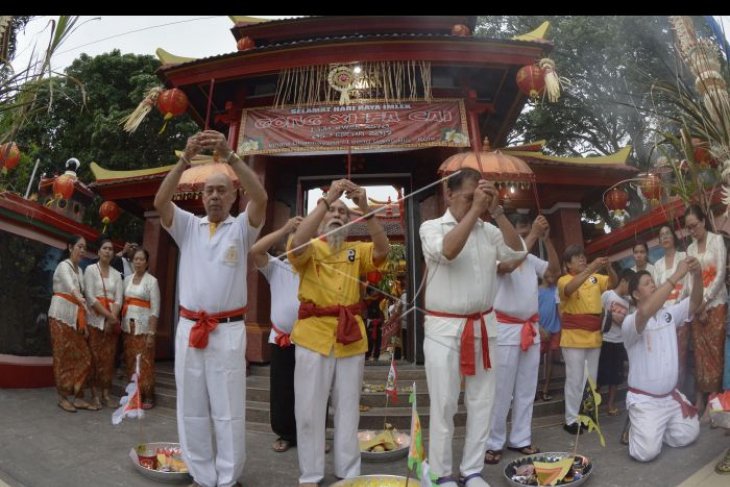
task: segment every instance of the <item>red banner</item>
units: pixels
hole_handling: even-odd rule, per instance
[[[422,102],[385,103],[381,102],[355,103],[348,105],[328,104],[309,107],[261,108],[243,110],[238,146],[238,153],[244,155],[302,152],[364,150],[399,148],[415,148],[439,146],[452,147],[469,147],[466,119],[463,101],[458,99]]]

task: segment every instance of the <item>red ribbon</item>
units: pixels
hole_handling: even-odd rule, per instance
[[[488,338],[484,316],[493,310],[490,307],[488,310],[467,315],[427,310],[428,315],[445,318],[452,318],[467,319],[466,323],[460,339],[460,371],[462,375],[468,376],[476,374],[474,343],[475,342],[474,325],[477,320],[480,320],[482,358],[484,369],[491,369],[491,363],[489,355]]]
[[[696,407],[684,399],[676,387],[671,392],[664,394],[655,394],[644,391],[630,386],[628,389],[631,392],[648,396],[655,398],[663,398],[671,396],[674,400],[680,404],[681,411],[684,418],[692,418],[696,416],[698,411]]]
[[[290,334],[286,333],[280,329],[272,322],[272,327],[276,334],[275,339],[275,343],[281,348],[286,348],[292,345],[290,338]]]
[[[348,306],[336,305],[324,307],[317,307],[314,303],[308,302],[301,302],[299,308],[298,319],[304,319],[315,316],[317,317],[332,316],[337,317],[336,342],[345,345],[357,342],[363,338],[357,321],[355,315],[362,313],[362,304],[359,302]]]
[[[205,311],[192,311],[180,306],[180,315],[184,318],[195,321],[195,325],[192,327],[189,338],[189,347],[203,349],[207,347],[209,334],[218,326],[218,320],[244,314],[246,313],[248,307],[245,307],[229,311],[212,314],[209,314]]]
[[[535,323],[539,320],[539,315],[536,313],[526,320],[514,317],[497,311],[496,316],[498,322],[506,324],[522,324],[520,345],[522,351],[527,351],[534,342],[534,339],[537,334],[533,325]]]

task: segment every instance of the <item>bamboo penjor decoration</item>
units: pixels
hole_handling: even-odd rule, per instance
[[[721,174],[723,182],[723,203],[730,206],[730,98],[725,80],[721,73],[720,54],[718,47],[709,39],[703,38],[698,40],[691,18],[686,16],[671,16],[670,21],[674,29],[681,58],[695,76],[695,87],[702,98],[702,103],[710,119],[705,121],[705,135],[710,145],[710,152],[721,164]]]

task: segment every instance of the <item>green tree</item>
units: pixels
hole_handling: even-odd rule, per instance
[[[199,129],[187,115],[173,119],[163,134],[157,134],[163,122],[162,115],[154,109],[135,132],[130,134],[122,130],[120,120],[132,111],[143,98],[147,89],[159,83],[154,73],[161,64],[153,56],[125,54],[115,51],[93,57],[83,54],[65,70],[66,77],[54,81],[52,93],[49,84],[40,90],[39,98],[50,101],[48,113],[27,123],[18,134],[18,140],[25,144],[28,160],[40,159],[39,173],[53,174],[62,172],[66,160],[71,157],[77,157],[82,164],[78,172],[79,179],[87,183],[95,181],[88,165],[93,161],[108,169],[123,170],[157,167],[175,162],[174,149],[183,149],[187,137]],[[121,239],[141,237],[141,220],[135,219],[124,213],[118,222],[110,227],[110,234]],[[22,169],[16,173],[16,188],[25,188],[33,164],[24,164]],[[98,207],[100,199],[86,213],[87,224],[99,227]]]
[[[657,106],[652,98],[652,84],[657,80],[672,82],[684,75],[678,68],[678,61],[674,48],[674,41],[668,19],[664,16],[498,16],[479,18],[477,35],[508,38],[529,32],[545,20],[552,22],[547,37],[556,45],[549,56],[556,61],[558,74],[571,82],[557,103],[542,102],[524,112],[515,125],[511,138],[515,140],[532,140],[547,139],[546,150],[558,155],[603,155],[612,153],[629,144],[633,146],[633,163],[640,167],[648,166],[657,140],[657,111],[672,110],[668,105]]]

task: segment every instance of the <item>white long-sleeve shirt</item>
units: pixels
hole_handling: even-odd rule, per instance
[[[146,308],[132,304],[128,304],[126,313],[122,321],[122,330],[127,333],[131,332],[129,321],[134,319],[135,327],[135,335],[144,334],[153,334],[149,327],[149,320],[150,316],[159,317],[160,303],[160,291],[158,282],[156,278],[150,274],[146,272],[143,276],[138,284],[134,284],[134,274],[125,277],[124,282],[124,298],[130,297],[150,302],[150,307]]]
[[[505,244],[502,232],[494,225],[478,220],[473,227],[461,252],[454,258],[450,260],[443,255],[443,239],[458,223],[448,209],[442,217],[424,222],[419,231],[424,255],[428,269],[428,274],[425,301],[427,310],[463,315],[486,311],[493,306],[497,288],[497,261],[507,261],[524,258],[527,251],[515,251]],[[427,334],[445,336],[460,336],[466,320],[461,319],[427,316]],[[493,319],[488,321],[488,335],[497,336]],[[482,336],[478,326],[475,329],[475,336]]]
[[[73,294],[74,289],[83,295],[84,288],[82,271],[79,267],[75,272],[73,265],[68,258],[58,264],[54,272],[53,279],[53,293]],[[49,318],[54,318],[75,329],[77,325],[76,321],[79,306],[59,296],[52,296],[48,314]]]
[[[654,265],[653,278],[657,287],[661,286],[664,282],[675,273],[679,262],[683,261],[687,256],[686,252],[676,251],[674,257],[673,262],[671,267],[667,267],[666,257],[660,258]],[[677,284],[669,296],[666,302],[667,305],[676,303],[688,294],[689,274],[686,274]]]
[[[693,240],[687,250],[687,255],[697,257],[702,266],[703,284],[704,287],[703,298],[707,303],[707,308],[711,308],[723,304],[727,302],[728,295],[725,283],[727,252],[723,239],[720,235],[707,231],[706,246],[704,253],[699,253],[697,242]],[[689,289],[691,293],[691,279],[689,282]],[[714,274],[713,279],[708,278]]]
[[[115,269],[109,266],[108,277],[103,279],[103,284],[98,264],[90,264],[84,271],[85,294],[89,309],[87,321],[88,325],[103,330],[105,322],[105,316],[96,312],[93,308],[94,303],[98,302],[103,307],[104,305],[97,298],[104,297],[114,302],[111,305],[111,312],[121,308],[123,299],[123,283],[120,275]]]

